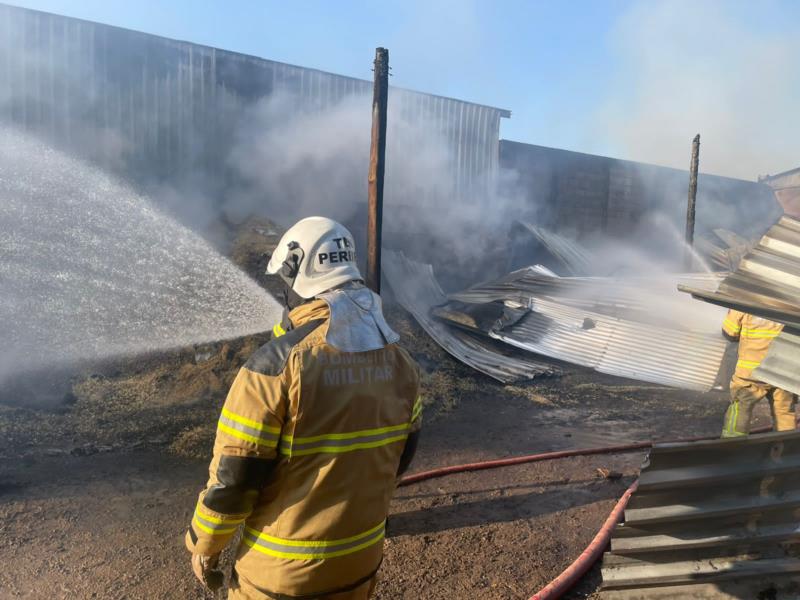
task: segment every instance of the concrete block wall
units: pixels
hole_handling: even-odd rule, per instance
[[[500,140],[500,169],[506,172],[508,180],[516,182],[516,190],[506,192],[519,195],[519,216],[580,240],[599,233],[636,243],[650,237],[654,228],[664,229],[668,226],[673,230],[660,232],[668,237],[683,236],[689,176],[687,171],[533,145]],[[747,236],[758,235],[782,213],[770,187],[761,183],[701,174],[699,180],[697,207],[697,233],[704,233],[721,226]]]

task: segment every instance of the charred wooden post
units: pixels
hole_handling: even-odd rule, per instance
[[[685,265],[687,271],[691,270],[693,266],[693,243],[695,223],[696,205],[696,200],[698,181],[700,138],[698,133],[693,140],[690,167],[690,172],[686,221],[685,240],[686,244]]]
[[[374,83],[370,159],[368,179],[368,205],[367,264],[366,284],[376,293],[380,293],[381,277],[381,252],[385,155],[387,120],[388,78],[389,70],[387,49],[378,47],[376,51],[374,66]]]

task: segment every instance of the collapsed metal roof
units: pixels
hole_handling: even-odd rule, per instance
[[[800,432],[784,432],[735,439],[654,446],[642,470],[638,490],[632,497],[625,512],[625,524],[617,527],[602,566],[602,600],[661,600],[677,598],[732,599],[796,598],[800,596],[800,557],[797,520],[800,502]]]
[[[683,300],[675,290],[675,284],[690,285],[699,289],[715,290],[724,276],[719,273],[677,274],[666,277],[560,277],[545,273],[537,266],[518,270],[496,280],[482,283],[462,291],[448,295],[451,300],[468,303],[483,303],[495,301],[509,302],[526,305],[534,298],[548,298],[570,307],[584,309],[616,317],[630,317],[635,314],[637,319],[655,324],[662,323],[685,330],[690,330],[705,327],[710,332],[719,332],[718,322],[708,328],[708,322],[718,317],[718,311],[699,309],[692,302]],[[679,320],[675,318],[676,305],[685,309]]]
[[[674,279],[559,278],[536,267],[516,271],[496,281],[486,283],[446,297],[436,281],[431,267],[410,260],[400,253],[386,252],[386,274],[399,301],[434,339],[456,358],[501,381],[549,372],[547,363],[504,356],[485,336],[527,352],[588,367],[608,374],[687,389],[706,391],[714,386],[727,344],[718,331],[723,315],[719,309],[700,306],[675,291]],[[698,285],[714,286],[719,280],[718,274],[675,276]]]
[[[383,271],[400,305],[413,315],[423,329],[443,348],[457,359],[496,380],[506,383],[557,373],[558,369],[550,364],[522,356],[515,356],[501,352],[497,344],[488,339],[481,339],[457,328],[450,327],[434,319],[431,315],[431,308],[447,303],[447,298],[435,278],[432,266],[412,261],[400,252],[386,250],[383,254]]]

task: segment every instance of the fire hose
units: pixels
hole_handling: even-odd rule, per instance
[[[630,498],[639,485],[637,479],[625,492],[616,504],[601,528],[583,552],[563,571],[549,583],[532,596],[528,600],[557,600],[583,577],[601,556],[609,541],[613,531],[622,516]],[[558,451],[442,467],[405,476],[399,481],[399,486],[405,486],[431,479],[459,473],[579,456],[626,453],[651,448],[655,442],[638,442],[629,444],[604,447]],[[718,439],[717,435],[665,441],[660,443],[682,443]],[[771,430],[771,426],[751,430],[751,433],[762,433]]]

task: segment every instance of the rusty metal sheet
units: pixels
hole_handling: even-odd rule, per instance
[[[800,597],[800,432],[782,432],[732,439],[654,446],[643,467],[637,492],[633,495],[625,512],[625,523],[616,529],[602,565],[602,600],[651,600],[669,598],[747,599]]]
[[[412,261],[400,252],[383,250],[383,271],[399,304],[412,314],[419,324],[437,343],[458,360],[499,381],[506,383],[559,373],[558,369],[551,364],[529,357],[511,354],[490,339],[474,336],[458,328],[449,326],[433,318],[431,314],[431,308],[447,303],[447,298],[435,278],[432,266]]]

